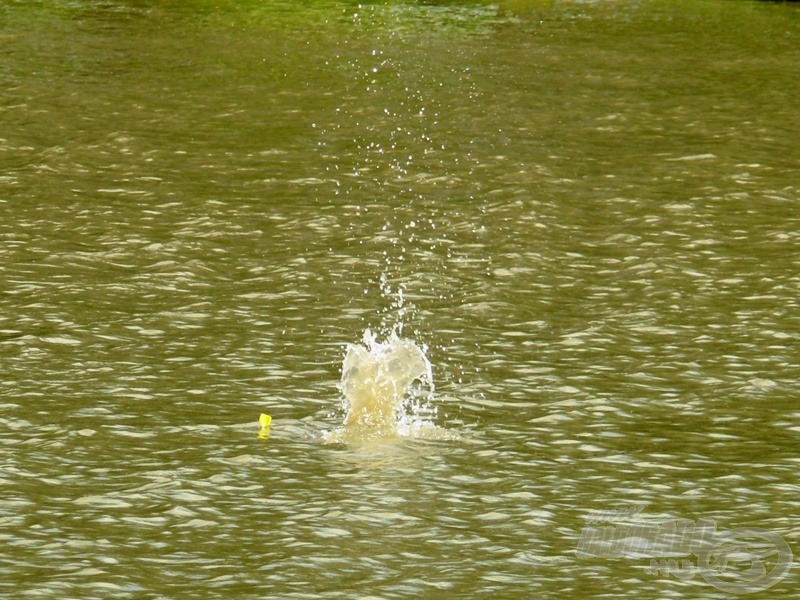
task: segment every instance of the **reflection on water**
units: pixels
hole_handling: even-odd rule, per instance
[[[698,578],[686,581],[649,575],[649,561],[579,558],[575,551],[587,513],[635,505],[663,518],[715,519],[721,528],[762,527],[797,545],[798,387],[798,116],[793,103],[800,90],[797,6],[752,2],[574,2],[426,3],[272,2],[212,3],[108,2],[8,3],[0,11],[0,463],[0,592],[10,597],[143,596],[274,597],[727,597]],[[343,426],[339,383],[347,347],[368,327],[384,336],[401,323],[413,379],[436,377],[436,391],[424,420],[458,439],[399,439],[384,444],[323,444],[318,433]],[[798,577],[791,573],[760,597],[790,596]],[[274,417],[268,440],[257,437],[261,412]]]

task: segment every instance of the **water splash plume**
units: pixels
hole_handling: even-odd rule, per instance
[[[432,368],[423,347],[408,339],[400,338],[395,330],[381,343],[369,329],[365,331],[362,344],[348,344],[342,367],[342,376],[338,387],[343,394],[346,413],[344,427],[326,434],[326,441],[352,444],[406,437],[430,437],[434,430],[445,431],[435,426],[428,418],[433,412],[429,405],[433,397],[433,383]]]

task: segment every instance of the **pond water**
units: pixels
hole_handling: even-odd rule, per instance
[[[652,521],[713,519],[721,531],[747,527],[769,530],[797,549],[800,538],[800,180],[800,6],[741,0],[423,2],[43,0],[0,4],[0,541],[0,593],[6,597],[258,598],[728,598],[731,594],[702,577],[653,572],[649,556],[586,556],[576,550],[595,511],[640,510]],[[429,420],[451,436],[326,444],[323,433],[341,427],[346,414],[338,384],[347,345],[359,342],[368,328],[384,338],[393,330],[423,349],[434,378]],[[790,597],[800,581],[796,568],[770,588],[747,597]],[[258,437],[260,413],[273,416],[269,438]]]

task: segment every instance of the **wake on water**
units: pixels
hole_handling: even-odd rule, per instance
[[[324,433],[324,440],[329,443],[359,444],[405,438],[448,439],[458,437],[455,432],[436,426],[432,420],[436,415],[432,369],[425,347],[421,347],[411,340],[400,338],[395,330],[381,343],[369,329],[364,332],[362,344],[347,344],[339,387],[342,394],[346,414],[343,427]]]

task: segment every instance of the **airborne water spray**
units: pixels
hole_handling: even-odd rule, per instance
[[[356,442],[373,439],[425,435],[434,430],[433,374],[427,347],[419,341],[437,335],[431,321],[431,303],[444,300],[442,286],[452,285],[445,273],[452,243],[441,224],[448,219],[439,206],[444,192],[460,180],[449,175],[444,141],[440,139],[443,89],[436,70],[419,68],[418,48],[406,40],[402,28],[372,27],[372,20],[393,17],[380,7],[360,7],[353,23],[353,35],[329,62],[332,72],[338,73],[337,104],[329,127],[323,127],[320,145],[328,174],[336,178],[332,200],[351,218],[344,219],[354,264],[375,269],[361,279],[345,279],[361,292],[351,299],[355,314],[364,315],[360,327],[366,329],[361,343],[347,343],[338,386],[342,393],[344,427],[325,435],[328,441]]]

